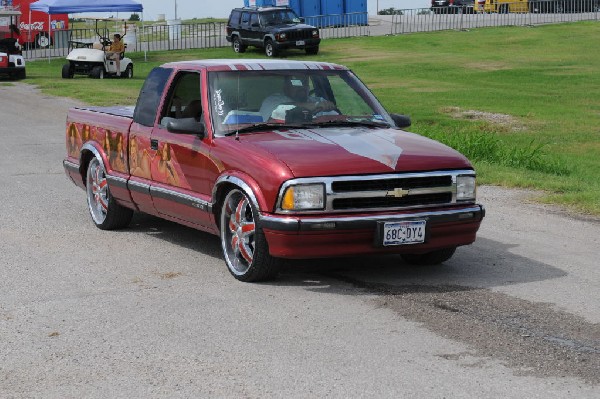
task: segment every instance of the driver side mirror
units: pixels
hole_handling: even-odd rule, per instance
[[[410,126],[411,126],[411,120],[409,116],[398,114],[391,114],[390,116],[398,128],[406,128]]]
[[[172,133],[179,134],[193,134],[198,135],[202,140],[205,136],[205,127],[202,122],[198,121],[194,118],[183,118],[181,119],[174,119],[168,122],[166,126],[167,130]]]

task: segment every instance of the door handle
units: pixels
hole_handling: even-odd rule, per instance
[[[151,139],[150,142],[150,148],[153,150],[158,150],[158,148],[159,144],[157,139]]]

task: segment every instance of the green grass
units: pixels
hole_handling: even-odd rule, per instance
[[[600,25],[597,21],[530,28],[497,28],[427,33],[389,37],[374,37],[324,40],[318,56],[308,57],[299,52],[287,52],[288,59],[304,60],[308,58],[347,65],[369,86],[389,111],[411,115],[414,124],[409,130],[434,138],[461,151],[475,163],[480,183],[540,189],[547,193],[540,201],[559,204],[580,212],[600,215],[600,52],[594,51],[600,32]],[[151,68],[164,62],[197,58],[235,58],[230,48],[156,53],[148,53],[148,61],[144,62],[143,54],[133,54],[136,77],[132,80],[113,80],[97,81],[81,77],[70,80],[59,79],[62,60],[28,63],[28,82],[38,85],[46,93],[76,98],[96,105],[133,104],[145,76]],[[263,58],[262,51],[250,49],[239,58]]]

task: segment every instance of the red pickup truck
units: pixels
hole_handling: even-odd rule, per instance
[[[373,254],[398,254],[410,264],[438,264],[450,258],[458,246],[473,243],[485,211],[476,201],[475,172],[469,161],[455,150],[424,137],[401,130],[411,125],[408,117],[388,113],[358,78],[346,67],[329,63],[280,60],[201,60],[166,64],[151,71],[144,83],[135,107],[94,107],[69,109],[66,127],[67,156],[63,163],[68,178],[85,190],[92,220],[101,230],[127,227],[134,211],[151,214],[220,236],[225,262],[234,277],[245,282],[274,279],[283,260]]]

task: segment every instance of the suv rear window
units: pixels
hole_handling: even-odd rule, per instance
[[[231,13],[228,24],[231,25],[239,25],[241,13],[240,11],[235,10]]]

